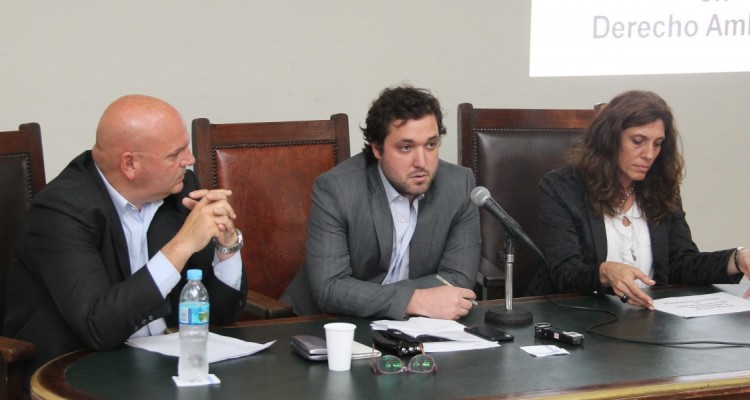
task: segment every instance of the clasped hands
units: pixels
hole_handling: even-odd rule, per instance
[[[189,193],[188,197],[182,199],[182,203],[190,212],[183,225],[174,237],[162,250],[166,257],[181,271],[190,256],[206,247],[211,240],[215,237],[218,243],[226,248],[237,243],[238,239],[235,229],[234,222],[237,216],[228,201],[232,193],[230,190],[222,189],[209,190],[201,189]],[[232,256],[232,254],[218,254],[219,260],[222,261]]]
[[[189,193],[188,197],[182,199],[182,203],[190,212],[182,226],[173,239],[168,242],[161,250],[167,259],[181,272],[188,259],[195,253],[203,249],[215,237],[222,246],[228,247],[236,244],[238,239],[235,229],[234,222],[236,215],[228,200],[232,193],[230,190],[220,189],[211,190],[201,189]],[[222,261],[232,256],[231,254],[218,254],[219,260]]]
[[[232,193],[230,190],[222,189],[207,190],[207,188],[190,192],[188,196],[182,200],[183,205],[191,211],[182,228],[188,230],[189,235],[197,241],[195,251],[202,250],[214,236],[221,246],[228,247],[237,243],[238,239],[234,225],[234,221],[237,217],[228,200]]]

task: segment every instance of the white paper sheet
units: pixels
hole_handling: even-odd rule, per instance
[[[480,349],[496,347],[501,346],[496,342],[483,339],[464,331],[465,326],[453,320],[446,320],[421,317],[414,317],[404,321],[379,320],[371,322],[371,326],[373,330],[381,330],[394,329],[399,330],[410,336],[415,337],[422,335],[430,335],[448,339],[451,341],[433,342],[423,342],[425,352],[447,352]]]
[[[179,376],[173,376],[172,378],[176,386],[181,387],[201,386],[212,385],[221,383],[220,379],[214,374],[208,374],[206,379],[199,381],[185,382],[180,379]]]
[[[210,332],[208,340],[208,362],[211,363],[244,356],[250,355],[270,347],[276,340],[264,344],[260,344],[220,335]],[[171,356],[178,357],[180,352],[179,339],[179,332],[170,334],[151,336],[129,339],[125,344],[138,348]]]
[[[737,284],[717,284],[711,285],[720,290],[737,296],[742,297],[747,290],[750,289],[750,283],[747,278],[748,277],[743,277],[741,281]]]
[[[750,301],[728,293],[723,292],[713,293],[713,294],[673,297],[654,300],[654,309],[686,318],[699,317],[739,312],[750,311]]]
[[[554,345],[536,345],[534,346],[522,346],[521,349],[531,355],[535,357],[543,357],[555,355],[569,355],[570,353],[566,350]]]

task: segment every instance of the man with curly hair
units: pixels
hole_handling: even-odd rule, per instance
[[[384,90],[370,107],[363,130],[365,142],[364,151],[317,178],[313,189],[311,214],[307,232],[306,263],[282,296],[282,300],[292,305],[296,314],[328,313],[361,317],[380,317],[399,319],[414,315],[454,320],[469,313],[475,295],[472,290],[478,270],[481,241],[478,210],[468,197],[475,184],[469,169],[439,160],[440,137],[446,133],[438,100],[426,90],[403,86]],[[451,282],[452,286],[442,284],[437,275]]]

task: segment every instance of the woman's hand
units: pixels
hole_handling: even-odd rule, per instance
[[[650,287],[656,283],[638,268],[622,263],[606,261],[600,265],[600,280],[602,285],[611,287],[614,293],[629,304],[646,308],[653,310],[653,300],[644,292],[639,288],[635,281],[639,280]]]
[[[728,261],[727,272],[730,275],[741,273],[750,279],[750,249],[739,247],[733,254]],[[743,297],[746,298],[750,297],[750,288],[744,293]]]

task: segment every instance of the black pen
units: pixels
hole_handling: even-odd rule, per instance
[[[448,281],[439,275],[436,275],[436,278],[440,281],[445,285],[453,287],[455,285],[453,285]],[[473,299],[467,298],[465,298],[471,302],[473,306],[477,306],[480,304]]]

